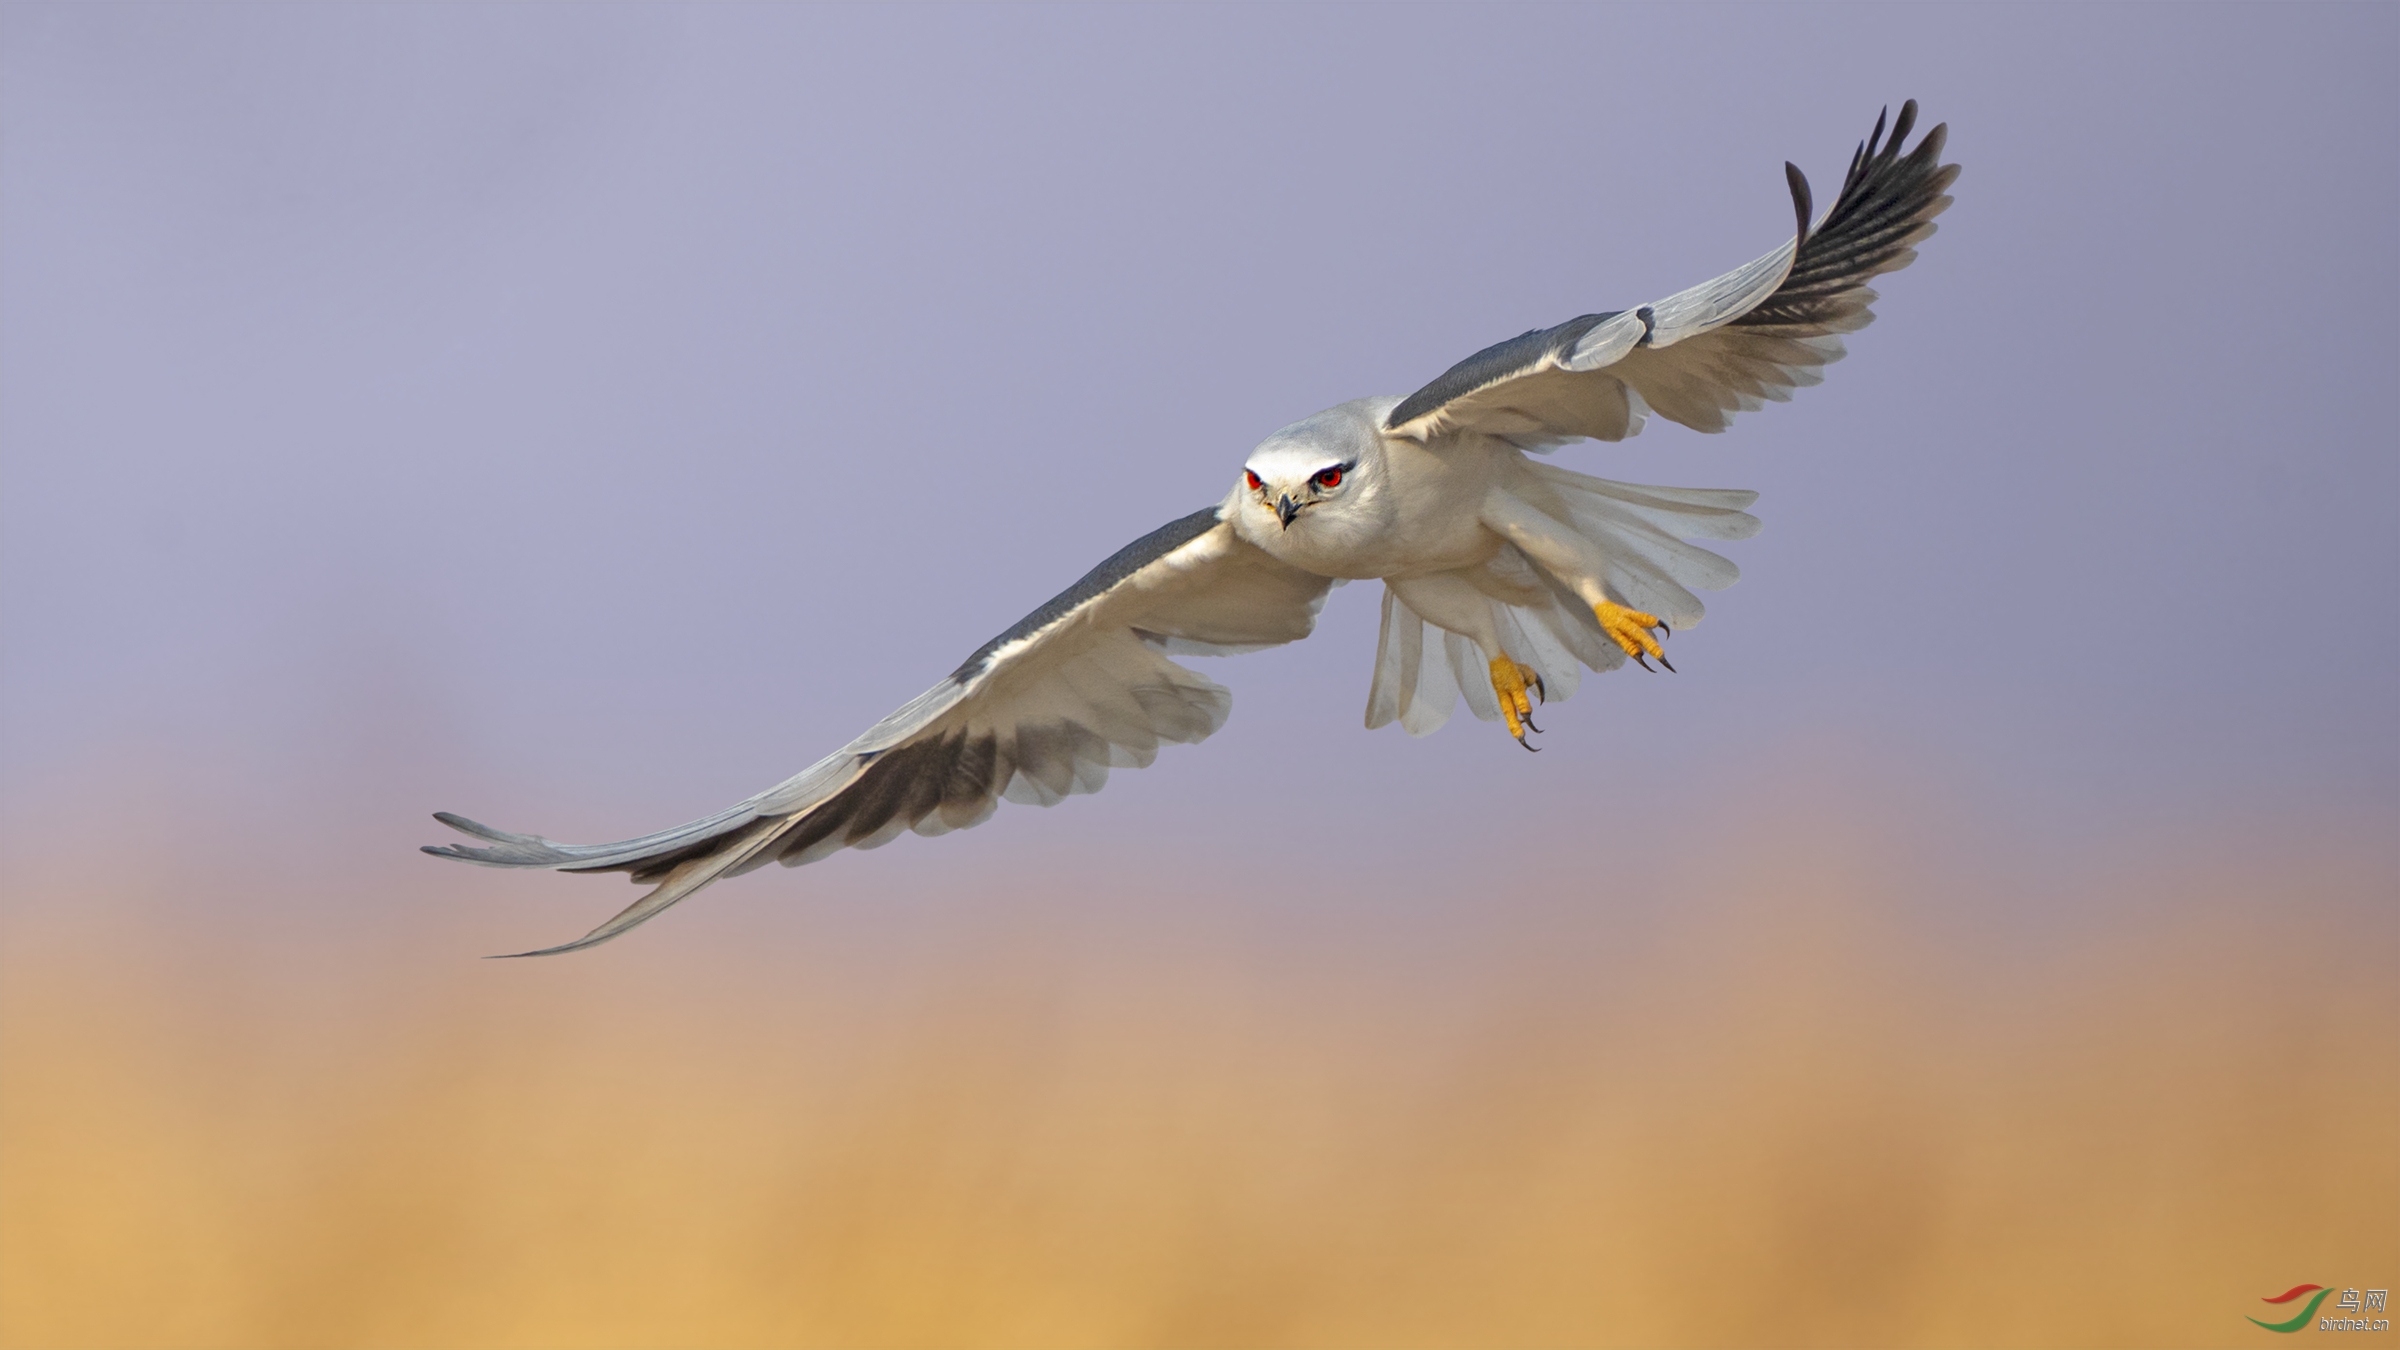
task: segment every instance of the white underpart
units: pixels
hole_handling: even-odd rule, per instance
[[[1625,664],[1625,652],[1601,631],[1592,609],[1605,600],[1653,613],[1678,630],[1698,625],[1705,610],[1694,589],[1723,589],[1739,577],[1734,564],[1684,538],[1744,538],[1760,526],[1744,509],[1757,495],[1748,491],[1654,487],[1594,478],[1519,458],[1524,473],[1493,487],[1482,504],[1482,522],[1503,542],[1483,564],[1420,576],[1387,578],[1382,631],[1366,719],[1370,729],[1396,720],[1412,735],[1426,735],[1444,725],[1461,693],[1478,719],[1500,718],[1487,663],[1505,656],[1537,672],[1545,701],[1563,701],[1577,690],[1583,668],[1606,672]]]

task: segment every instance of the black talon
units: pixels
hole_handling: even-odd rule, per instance
[[[1657,625],[1662,637],[1672,637],[1672,628],[1663,620]]]
[[[1661,665],[1671,673],[1678,673],[1669,660],[1663,654],[1658,658]]]
[[[1532,723],[1531,719],[1529,714],[1520,716],[1525,728],[1529,731],[1535,733],[1540,733],[1542,729]]]
[[[1656,674],[1655,669],[1650,666],[1642,653],[1637,652],[1632,654],[1634,660],[1646,670]]]
[[[1533,746],[1527,741],[1522,732],[1515,738],[1517,743],[1530,752],[1539,753],[1539,748]]]
[[[1546,688],[1540,676],[1537,675],[1532,686],[1541,702],[1546,705]]]

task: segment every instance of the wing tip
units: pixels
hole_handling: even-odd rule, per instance
[[[454,830],[476,837],[498,841],[510,840],[513,836],[452,812],[444,811],[431,812],[433,820]]]
[[[1795,257],[1798,247],[1805,245],[1809,232],[1813,207],[1811,187],[1803,171],[1794,162],[1786,161],[1787,184],[1792,196],[1796,219]]]
[[[451,812],[438,811],[431,814],[436,821],[456,831],[498,846],[489,848],[457,844],[420,846],[422,852],[439,857],[482,865],[504,867],[553,867],[572,860],[571,855],[550,840],[538,836],[518,834],[500,830]]]
[[[590,936],[547,948],[511,953],[490,954],[480,959],[489,960],[512,960],[553,956],[583,949],[604,942],[617,935],[612,933],[597,937]]]
[[[725,868],[721,865],[678,888],[676,881],[671,880],[651,891],[602,924],[579,938],[549,947],[513,953],[493,954],[482,959],[519,959],[559,955],[599,945],[627,933],[713,880]]]

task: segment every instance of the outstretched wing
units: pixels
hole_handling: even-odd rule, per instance
[[[1844,355],[1840,336],[1872,322],[1870,278],[1905,267],[1916,257],[1913,245],[1935,232],[1932,220],[1952,203],[1946,192],[1960,168],[1940,163],[1947,125],[1936,125],[1910,153],[1901,152],[1918,110],[1913,100],[1905,103],[1885,143],[1883,117],[1855,154],[1840,196],[1812,231],[1808,183],[1796,166],[1785,166],[1799,224],[1795,239],[1744,267],[1638,310],[1585,315],[1550,329],[1532,331],[1474,354],[1396,406],[1386,419],[1387,432],[1422,440],[1453,430],[1483,431],[1534,449],[1581,437],[1615,441],[1639,432],[1649,411],[1700,431],[1723,431],[1734,413],[1789,399],[1792,389],[1820,382],[1822,367]]]
[[[611,844],[572,845],[500,831],[446,812],[434,818],[486,843],[425,848],[429,853],[486,865],[584,872],[622,871],[657,888],[579,940],[522,955],[546,955],[588,947],[621,934],[711,882],[777,861],[796,866],[846,847],[875,848],[909,829],[928,836],[974,825],[991,816],[1000,799],[1044,805],[1102,787],[1111,766],[1147,766],[1162,744],[1198,742],[1221,727],[1231,707],[1228,690],[1168,659],[1168,654],[1228,654],[1295,641],[1309,634],[1331,581],[1286,565],[1240,539],[1213,506],[1166,525],[1114,554],[1071,587],[975,652],[953,674],[801,774],[713,816],[653,835]]]

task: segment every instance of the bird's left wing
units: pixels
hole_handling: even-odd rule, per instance
[[[1855,154],[1840,195],[1822,220],[1811,226],[1809,185],[1796,166],[1785,165],[1799,227],[1793,240],[1741,268],[1640,309],[1586,315],[1485,348],[1395,406],[1384,426],[1392,434],[1421,440],[1453,430],[1484,432],[1535,450],[1582,437],[1613,441],[1638,433],[1649,411],[1704,432],[1724,431],[1733,413],[1788,399],[1793,389],[1821,382],[1821,368],[1843,355],[1841,336],[1873,321],[1871,277],[1905,267],[1916,257],[1913,245],[1932,234],[1960,168],[1940,162],[1947,128],[1936,125],[1907,154],[1901,150],[1918,113],[1913,99],[1903,105],[1887,143],[1883,118]]]
[[[1146,766],[1162,744],[1198,742],[1220,728],[1230,709],[1229,691],[1167,658],[1168,654],[1228,654],[1295,641],[1309,634],[1331,581],[1280,562],[1239,538],[1212,507],[1170,523],[1126,547],[967,659],[954,673],[806,771],[726,810],[668,831],[612,844],[574,845],[500,831],[446,812],[435,819],[485,843],[425,848],[429,853],[486,865],[584,872],[622,871],[657,888],[579,940],[522,955],[545,955],[588,947],[621,934],[711,882],[777,861],[796,866],[846,847],[873,848],[908,830],[930,835],[981,823],[1002,799],[1044,805],[1103,786],[1111,766]]]

